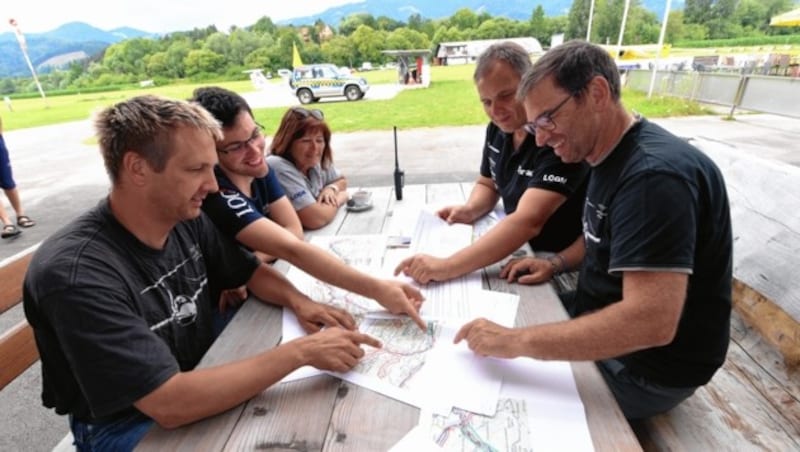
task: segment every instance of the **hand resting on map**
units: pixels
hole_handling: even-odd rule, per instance
[[[302,365],[309,365],[321,370],[325,370],[337,372],[346,372],[353,368],[364,355],[365,351],[361,348],[362,344],[378,348],[383,345],[377,339],[365,334],[336,327],[326,328],[319,332],[290,341],[285,345],[297,348]]]

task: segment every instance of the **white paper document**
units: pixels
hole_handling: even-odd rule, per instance
[[[569,363],[565,362],[546,362],[525,358],[511,360],[493,360],[487,368],[494,372],[494,377],[503,379],[503,384],[494,414],[489,416],[461,409],[454,409],[444,416],[424,409],[420,416],[419,428],[427,431],[428,436],[441,450],[454,451],[477,450],[558,451],[592,451],[593,447],[583,406],[576,388]],[[414,436],[416,443],[424,442],[418,436]]]
[[[423,253],[438,257],[447,257],[469,245],[472,240],[472,226],[464,224],[449,224],[434,213],[424,210],[420,210],[415,230],[411,240],[411,248],[414,253]]]
[[[483,317],[507,327],[514,327],[519,301],[519,295],[486,290],[482,289],[478,284],[463,283],[462,292],[453,297],[453,292],[445,293],[441,291],[426,291],[427,286],[423,287],[422,291],[426,298],[420,311],[424,318],[438,319],[451,325],[460,325],[469,321]]]
[[[468,350],[465,345],[453,345],[455,329],[430,321],[428,331],[424,333],[410,320],[395,321],[367,321],[361,329],[363,333],[379,338],[383,344],[382,349],[366,348],[366,356],[349,372],[336,375],[343,379],[407,403],[436,412],[449,412],[452,407],[456,406],[482,413],[493,414],[501,387],[501,380],[492,378],[492,372],[485,367],[485,360],[480,359]],[[394,322],[402,322],[399,330]]]
[[[308,242],[334,255],[348,265],[366,269],[380,269],[383,265],[383,259],[387,246],[388,237],[384,235],[375,234],[371,235],[350,235],[328,236],[313,236]]]

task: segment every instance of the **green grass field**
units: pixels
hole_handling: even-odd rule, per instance
[[[337,132],[390,129],[393,125],[403,128],[471,125],[486,123],[487,119],[479,102],[472,78],[473,65],[455,66],[432,66],[432,82],[429,88],[403,91],[393,99],[382,101],[323,103],[316,106],[323,110],[332,129]],[[195,88],[205,84],[182,84],[158,87],[98,93],[50,97],[45,101],[41,98],[13,100],[13,112],[3,111],[2,116],[5,131],[87,119],[97,110],[137,95],[152,94],[181,99],[188,99]],[[627,91],[622,95],[626,106],[649,117],[657,117],[707,114],[711,112],[695,103],[676,98],[656,97],[648,100],[644,94]],[[276,129],[285,107],[254,109],[257,120],[262,123],[270,134]],[[397,74],[393,69],[358,73],[372,84],[394,83]],[[249,81],[213,83],[241,93],[255,90]],[[279,79],[272,83],[283,83]]]

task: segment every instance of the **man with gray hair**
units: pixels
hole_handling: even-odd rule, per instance
[[[732,273],[732,238],[729,204],[723,177],[715,164],[698,149],[653,123],[627,112],[622,103],[618,70],[611,56],[601,47],[581,41],[571,41],[548,51],[522,79],[518,96],[524,103],[530,131],[535,131],[538,145],[550,145],[564,162],[588,162],[592,168],[583,217],[583,236],[560,253],[567,267],[580,267],[580,276],[574,298],[562,298],[573,320],[510,330],[482,319],[464,325],[455,338],[467,340],[471,349],[482,355],[505,357],[527,356],[538,359],[595,361],[628,419],[646,418],[673,408],[710,380],[725,358],[729,340]],[[527,259],[514,264],[509,272],[526,271],[536,282],[549,279],[553,270],[547,261]]]
[[[44,405],[68,416],[77,450],[132,450],[154,422],[171,429],[227,410],[251,398],[303,365],[340,372],[350,370],[364,354],[360,344],[380,347],[378,340],[354,331],[355,321],[344,311],[316,303],[298,291],[281,275],[220,233],[200,210],[204,197],[218,189],[213,169],[217,160],[215,142],[221,138],[220,124],[200,105],[143,95],[117,104],[98,114],[96,125],[100,148],[112,184],[109,196],[98,205],[44,241],[31,260],[24,284],[24,310],[35,336],[42,363]],[[195,367],[213,342],[212,312],[222,290],[245,284],[259,298],[292,309],[306,330],[314,333],[242,360],[195,371]]]
[[[511,254],[526,242],[536,251],[557,251],[572,243],[580,234],[580,216],[586,184],[587,164],[580,162],[565,164],[555,155],[550,147],[537,145],[534,136],[523,128],[526,118],[522,103],[515,97],[521,77],[531,65],[530,56],[524,48],[514,42],[501,42],[491,46],[481,54],[477,61],[474,78],[480,100],[490,121],[487,129],[479,177],[466,203],[441,209],[437,214],[449,223],[472,223],[492,210],[501,197],[507,216],[475,243],[446,258],[439,258],[423,254],[419,254],[406,259],[399,264],[394,273],[403,272],[420,283],[448,280],[497,262]],[[553,265],[562,268],[558,256],[552,258]],[[504,273],[500,276],[507,276],[511,283],[517,276]],[[517,281],[526,282],[526,276],[521,276]]]

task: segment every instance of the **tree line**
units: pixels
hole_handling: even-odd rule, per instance
[[[303,62],[329,62],[339,66],[358,67],[364,62],[379,64],[390,61],[381,51],[403,49],[430,49],[433,53],[440,42],[533,36],[547,47],[553,34],[563,33],[565,39],[584,39],[588,28],[591,0],[574,0],[568,14],[549,18],[541,5],[535,6],[528,20],[514,20],[464,8],[447,18],[432,20],[413,13],[405,22],[383,16],[375,17],[366,13],[350,15],[334,26],[320,21],[303,26],[278,26],[266,15],[248,27],[233,27],[225,33],[213,26],[172,33],[156,39],[144,38],[129,39],[109,46],[101,54],[40,75],[45,91],[83,91],[134,84],[149,79],[158,84],[167,84],[179,80],[198,82],[247,78],[243,70],[257,68],[270,72],[291,67],[292,46],[297,45]],[[737,38],[765,38],[771,35],[799,33],[800,27],[778,29],[769,26],[770,17],[793,8],[793,0],[686,0],[684,9],[669,13],[666,41],[676,46],[685,41]],[[656,43],[661,29],[660,16],[644,8],[639,0],[631,0],[623,41],[626,45]],[[617,43],[625,0],[595,0],[590,40],[599,43]],[[30,78],[7,78],[0,81],[0,94],[35,93],[36,88]]]

